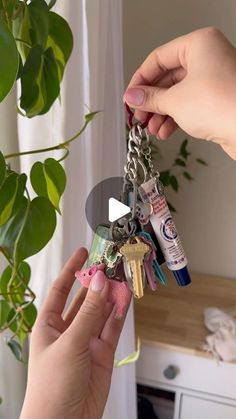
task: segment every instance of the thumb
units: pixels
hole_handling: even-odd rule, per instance
[[[77,349],[82,350],[86,349],[88,347],[91,337],[92,337],[99,333],[101,329],[104,322],[105,309],[106,305],[109,287],[109,281],[103,272],[99,270],[95,274],[91,280],[89,289],[87,293],[86,297],[77,314],[69,327],[67,331],[70,336],[70,341],[72,340],[76,345]]]
[[[169,114],[168,111],[167,92],[171,89],[161,87],[147,86],[138,86],[136,87],[128,88],[124,95],[124,100],[127,104],[133,108],[152,113],[156,113],[160,114],[165,115]]]

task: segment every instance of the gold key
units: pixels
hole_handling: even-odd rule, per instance
[[[137,298],[141,298],[143,295],[143,282],[142,271],[143,263],[145,255],[149,252],[150,248],[146,243],[142,242],[139,237],[133,237],[131,242],[130,238],[127,243],[126,243],[120,248],[120,252],[126,259],[132,271],[133,277],[133,284],[134,296]]]

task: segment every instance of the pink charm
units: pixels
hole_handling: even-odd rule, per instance
[[[101,263],[103,264],[100,264],[94,265],[84,270],[74,272],[76,277],[85,288],[88,288],[90,283],[91,279],[98,270],[100,270],[104,272],[105,264]]]
[[[124,281],[121,282],[109,279],[109,285],[108,302],[110,302],[116,306],[116,317],[122,317],[125,313],[130,300],[132,294],[126,282]],[[76,277],[85,288],[89,288],[90,283],[92,278],[97,271],[100,270],[104,271],[105,265],[100,263],[99,265],[95,265],[85,270],[81,271],[77,271],[75,274]]]

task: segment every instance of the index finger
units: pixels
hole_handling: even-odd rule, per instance
[[[191,34],[189,34],[177,38],[157,48],[149,54],[149,55],[134,74],[127,88],[134,86],[143,85],[153,85],[157,83],[168,71],[181,67],[186,68],[186,53],[189,45],[189,41]]]
[[[80,270],[84,264],[87,258],[88,254],[87,250],[84,248],[80,248],[74,253],[66,263],[63,268],[57,279],[53,283],[45,302],[41,310],[40,315],[41,318],[52,312],[61,315],[63,311],[68,296],[73,284],[75,280],[75,274],[76,270]]]

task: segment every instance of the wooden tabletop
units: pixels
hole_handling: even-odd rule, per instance
[[[169,279],[167,287],[159,286],[157,292],[151,292],[146,287],[144,297],[139,300],[135,299],[135,313],[136,335],[140,337],[143,344],[153,345],[196,355],[205,356],[210,356],[200,348],[204,342],[206,335],[210,333],[205,327],[203,321],[203,309],[209,307],[215,307],[220,308],[227,312],[234,309],[236,305],[236,280],[200,274],[191,274],[192,280],[192,284],[181,289],[176,283],[171,273],[165,271],[166,275]]]

